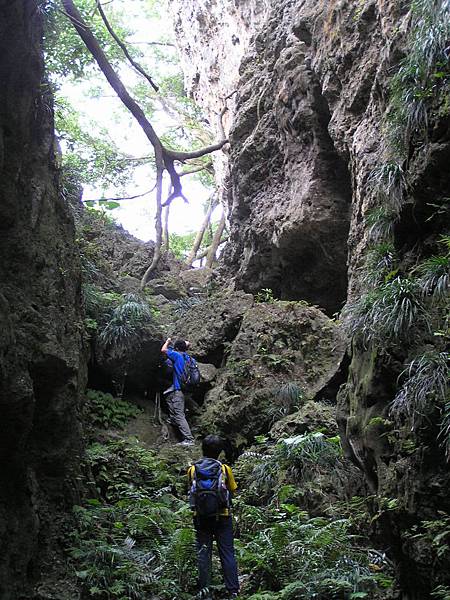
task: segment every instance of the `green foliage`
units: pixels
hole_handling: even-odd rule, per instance
[[[301,477],[306,473],[310,474],[318,468],[316,467],[334,465],[341,456],[340,442],[338,438],[328,438],[323,434],[319,432],[314,432],[281,440],[277,445],[276,450],[276,456],[278,461],[282,464],[295,468]]]
[[[262,362],[268,367],[276,372],[289,372],[292,367],[293,360],[291,357],[280,354],[276,354],[267,352],[262,352],[261,348],[258,354],[261,358]]]
[[[146,325],[154,321],[154,315],[147,301],[133,294],[129,294],[121,297],[117,305],[111,311],[108,316],[108,319],[101,328],[98,336],[98,340],[101,345],[109,351],[112,356],[118,357],[123,355],[139,346],[143,338]]]
[[[431,594],[431,597],[436,599],[437,600],[450,600],[450,587],[442,585],[439,585],[439,586],[435,588]]]
[[[379,206],[369,211],[366,216],[366,224],[368,227],[368,232],[371,239],[377,242],[391,238],[393,233],[393,226],[398,216],[397,212],[384,206]]]
[[[85,77],[86,73],[94,62],[93,58],[86,48],[83,42],[60,7],[58,0],[47,0],[40,4],[46,17],[44,38],[45,60],[47,71],[54,78],[70,77],[76,79]],[[96,8],[95,0],[77,0],[76,5],[85,21],[89,26],[98,40],[102,48],[113,64],[117,66],[119,60],[123,60],[122,52],[107,31]],[[111,17],[111,25],[123,40],[130,33],[123,25],[123,21],[116,12]]]
[[[404,277],[398,276],[363,295],[347,307],[345,314],[345,322],[350,333],[354,336],[358,336],[366,343],[376,343],[382,346],[389,344],[397,344],[406,340],[411,341],[415,329],[430,330],[429,314],[422,300],[421,289],[417,281]]]
[[[414,426],[426,415],[433,411],[436,403],[444,403],[447,397],[449,369],[449,353],[433,351],[422,355],[412,360],[402,374],[408,376],[398,392],[391,406],[391,413],[395,415],[404,415],[411,419]]]
[[[443,236],[440,240],[440,245],[445,247],[448,251],[444,254],[431,257],[420,264],[416,269],[419,276],[419,281],[425,296],[431,295],[435,302],[446,301],[448,298],[450,279],[450,251],[449,236]]]
[[[448,15],[448,6],[446,0],[412,0],[412,11],[413,21],[406,54],[391,84],[391,99],[388,120],[391,147],[405,156],[407,146],[412,136],[426,137],[431,108],[447,95],[450,72],[447,61],[443,51],[450,36],[450,27]]]
[[[446,452],[447,458],[450,462],[450,401],[445,403],[442,412],[442,418],[440,436],[442,440],[442,444],[444,447]]]
[[[195,567],[194,532],[187,525],[190,511],[185,502],[177,500],[179,481],[176,475],[169,472],[166,466],[157,459],[154,452],[147,450],[133,440],[120,440],[104,444],[94,444],[88,449],[87,460],[94,476],[102,499],[92,498],[83,506],[74,507],[78,526],[71,536],[71,554],[76,567],[76,572],[88,598],[125,600],[131,598],[143,600],[156,593],[161,599],[192,598],[185,590],[195,583],[192,577]]]
[[[62,166],[65,172],[65,177],[76,181],[80,184],[91,184],[96,181],[101,181],[104,186],[112,185],[117,188],[129,182],[138,163],[129,160],[130,157],[122,154],[106,128],[102,128],[75,109],[67,99],[57,94],[55,101],[55,128],[63,149]],[[111,210],[115,205],[105,201],[100,206]]]
[[[284,383],[275,389],[275,401],[268,411],[272,418],[272,423],[298,410],[303,398],[303,393],[301,388],[296,381]],[[283,361],[279,366],[276,362],[276,366],[279,370],[283,366],[288,367],[287,362]],[[286,359],[291,366],[290,360]]]
[[[368,567],[368,554],[358,550],[352,542],[349,522],[345,520],[331,520],[323,518],[310,519],[306,513],[298,510],[290,511],[282,507],[260,510],[257,517],[254,510],[242,514],[238,507],[237,518],[244,532],[236,544],[241,570],[251,574],[246,588],[258,594],[250,598],[277,598],[292,599],[301,597],[306,599],[331,598],[351,598],[350,594],[373,590],[376,585]],[[255,531],[245,525],[241,519],[256,519],[261,523]],[[270,590],[281,592],[274,596],[270,596]]]
[[[271,303],[275,302],[275,299],[273,294],[273,290],[269,288],[264,288],[259,292],[257,293],[255,297],[255,301],[258,303]]]
[[[375,168],[370,175],[368,183],[375,189],[381,203],[388,206],[393,213],[398,213],[401,207],[406,189],[406,182],[405,173],[401,165],[397,162],[393,161],[389,161]]]
[[[439,518],[432,520],[425,520],[414,526],[404,535],[405,539],[408,543],[417,547],[427,549],[427,567],[432,574],[435,585],[440,583],[431,595],[434,598],[439,598],[443,599],[447,597],[448,589],[443,583],[448,583],[448,571],[450,563],[450,517],[447,512],[439,511]]]
[[[298,383],[294,381],[290,381],[280,385],[276,392],[276,397],[277,403],[283,410],[284,414],[288,414],[295,410],[298,410],[300,404],[303,398],[303,393],[301,388]]]
[[[123,429],[127,422],[140,414],[142,410],[133,404],[118,398],[114,398],[111,394],[88,389],[86,393],[87,402],[84,406],[84,410],[87,422],[97,427],[110,428],[110,427]]]
[[[190,233],[183,234],[171,233],[169,236],[169,246],[171,251],[175,257],[181,260],[186,260],[193,246],[196,235],[196,232],[188,232]]]
[[[390,279],[398,271],[395,269],[396,261],[396,254],[394,246],[391,242],[380,242],[379,244],[372,246],[366,258],[364,279],[371,285],[382,283]]]
[[[185,487],[179,464],[168,465],[134,440],[115,440],[104,443],[94,443],[88,449],[86,459],[99,496],[86,500],[85,505],[74,507],[77,525],[71,536],[71,557],[86,598],[105,600],[146,599],[155,595],[163,600],[188,600],[195,596],[196,555],[193,529],[190,525],[190,511],[186,502]],[[299,491],[296,485],[278,485],[276,496],[269,506],[252,506],[246,500],[247,484],[242,482],[243,492],[234,502],[234,517],[239,535],[236,545],[240,569],[245,581],[242,598],[273,597],[293,600],[300,597],[308,599],[357,598],[389,584],[388,574],[383,571],[374,575],[370,571],[371,551],[359,549],[358,539],[353,533],[351,520],[335,518],[313,518],[290,502]],[[247,469],[247,475],[255,480],[254,469],[268,463],[267,486],[273,488],[277,483],[279,464],[277,455],[250,453],[240,459],[235,474]],[[313,457],[304,444],[303,450],[307,461]],[[323,452],[318,452],[319,460],[323,460]]]

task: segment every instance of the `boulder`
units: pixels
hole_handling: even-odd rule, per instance
[[[222,360],[230,342],[234,339],[238,332],[244,315],[253,304],[253,296],[242,292],[237,292],[225,289],[217,292],[194,305],[182,314],[175,323],[174,328],[177,337],[190,340],[190,350],[199,360],[211,363],[217,367],[221,366]]]
[[[227,361],[218,377],[217,384],[206,396],[201,422],[205,430],[215,429],[239,442],[250,442],[255,435],[266,432],[277,421],[285,418],[287,412],[295,412],[296,405],[304,403],[300,410],[298,427],[307,430],[324,427],[334,434],[332,407],[321,405],[320,409],[310,402],[318,398],[337,373],[346,349],[346,339],[340,327],[317,308],[294,302],[274,302],[254,305],[245,312],[239,332],[231,343]],[[282,387],[289,383],[294,390],[298,388],[298,397],[293,396],[289,402],[281,395]],[[285,431],[289,431],[288,418]],[[312,424],[306,424],[309,416]],[[280,424],[280,433],[284,430]]]
[[[206,268],[202,268],[186,270],[180,272],[179,276],[181,280],[185,285],[188,290],[192,293],[196,293],[204,291],[207,286],[212,280],[214,276],[214,272],[212,269],[204,267]]]

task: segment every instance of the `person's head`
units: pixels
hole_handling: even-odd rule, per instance
[[[187,346],[186,341],[178,339],[180,340],[176,340],[174,344],[174,349],[177,351],[182,352],[186,352],[187,350]]]
[[[211,434],[205,437],[202,442],[202,452],[205,457],[210,458],[217,459],[223,449],[223,440],[219,436]]]

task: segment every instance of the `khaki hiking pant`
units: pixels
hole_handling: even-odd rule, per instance
[[[168,407],[170,419],[170,423],[179,429],[180,432],[183,437],[183,440],[194,441],[194,438],[192,434],[188,423],[185,416],[185,400],[183,392],[180,390],[176,390],[166,395],[166,402]]]

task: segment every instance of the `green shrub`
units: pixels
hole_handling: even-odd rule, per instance
[[[448,16],[448,4],[446,0],[413,0],[411,7],[413,20],[405,57],[391,83],[391,98],[388,118],[391,132],[391,146],[404,153],[412,136],[426,137],[431,107],[440,95],[445,96],[448,90],[448,81],[450,73],[447,60],[443,52],[450,35],[450,26]]]
[[[378,244],[371,247],[366,258],[364,269],[364,280],[371,285],[383,283],[396,274],[395,266],[397,261],[395,248],[391,242],[381,242]]]
[[[375,581],[368,568],[368,554],[357,550],[351,540],[350,525],[347,520],[332,520],[321,518],[309,518],[307,514],[301,511],[288,512],[282,506],[278,509],[266,509],[264,516],[266,525],[255,533],[245,534],[236,543],[241,571],[251,573],[247,587],[250,591],[267,590],[260,593],[262,598],[272,591],[280,591],[278,598],[292,599],[301,597],[305,599],[322,598],[349,598],[351,593],[373,590],[376,586]]]
[[[262,288],[255,296],[255,301],[258,303],[271,303],[275,302],[274,293],[273,295],[273,290],[269,288]]]
[[[269,408],[268,412],[272,418],[272,423],[299,409],[303,396],[302,390],[296,381],[292,382],[288,382],[281,385],[275,390],[275,403]]]

